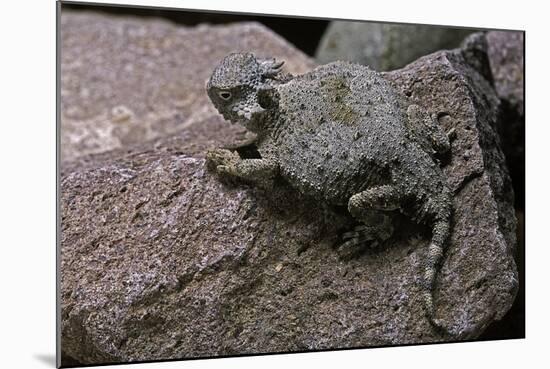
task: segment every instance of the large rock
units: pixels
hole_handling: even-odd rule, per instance
[[[454,319],[461,321],[460,317],[491,316],[496,320],[500,320],[513,304],[518,286],[518,276],[514,256],[516,252],[516,219],[514,209],[514,194],[511,181],[502,151],[498,128],[503,118],[502,106],[492,87],[492,76],[488,61],[486,40],[482,32],[468,36],[459,52],[439,52],[422,58],[401,70],[386,74],[410,100],[426,107],[446,130],[454,129],[457,137],[452,143],[451,161],[444,169],[449,183],[455,192],[453,233],[451,237],[452,246],[447,253],[440,280],[440,299],[448,301],[450,307],[457,301],[469,301],[460,307],[455,305]],[[488,326],[479,321],[476,327],[466,325],[456,329],[471,332],[474,338]]]
[[[217,113],[209,103],[204,91],[204,85],[211,71],[222,57],[231,52],[249,50],[261,55],[272,55],[290,61],[289,69],[297,73],[305,72],[314,65],[309,58],[271,31],[257,23],[249,23],[230,26],[209,26],[187,27],[177,26],[166,20],[113,16],[82,12],[63,11],[61,17],[61,154],[63,164],[85,154],[98,153],[151,139],[181,130]]]
[[[367,65],[376,70],[387,71],[402,67],[420,57],[441,49],[449,49],[459,46],[464,37],[471,33],[471,30],[455,28],[435,26],[365,22],[333,21],[329,26],[318,47],[315,58],[321,63],[325,63],[338,60],[345,60]]]
[[[511,205],[513,195],[495,129],[500,103],[489,83],[472,65],[482,64],[486,59],[482,44],[473,41],[467,52],[460,50],[435,53],[387,76],[402,92],[437,115],[445,129],[455,128],[452,155],[444,170],[455,193],[453,235],[438,282],[436,296],[437,316],[447,324],[452,337],[435,330],[424,317],[420,283],[430,232],[401,218],[400,231],[387,247],[350,261],[340,261],[333,249],[337,234],[352,223],[348,214],[309,201],[290,190],[278,198],[243,184],[225,184],[205,169],[204,150],[241,138],[237,132],[219,116],[208,116],[177,134],[90,157],[65,167],[61,183],[61,307],[62,349],[67,355],[85,364],[114,362],[417,343],[476,338],[488,325],[502,317],[512,304],[517,288],[517,275],[513,257],[515,221]],[[228,33],[241,26],[226,27]]]

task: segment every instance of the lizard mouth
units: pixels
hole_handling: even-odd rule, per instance
[[[266,111],[266,110],[256,103],[253,107],[245,106],[238,106],[232,110],[235,116],[236,114],[236,119],[230,119],[231,123],[237,122],[241,124],[246,125],[251,122],[255,121],[260,115]]]

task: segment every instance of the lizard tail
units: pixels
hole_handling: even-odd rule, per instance
[[[428,252],[424,269],[424,274],[422,286],[423,288],[423,297],[426,314],[431,324],[435,326],[436,328],[446,330],[438,319],[435,318],[435,311],[433,299],[433,293],[436,279],[450,232],[450,224],[449,217],[444,217],[443,219],[439,218],[434,224],[432,233],[432,237]]]

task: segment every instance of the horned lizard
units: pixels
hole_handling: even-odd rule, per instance
[[[452,210],[452,195],[436,157],[450,149],[449,139],[430,115],[417,105],[411,105],[378,73],[365,66],[344,62],[336,62],[321,66],[304,75],[293,76],[282,71],[283,62],[272,59],[258,59],[251,53],[234,53],[225,57],[215,69],[206,86],[208,95],[219,112],[232,123],[239,123],[257,135],[256,144],[261,159],[241,159],[237,153],[222,148],[207,152],[207,161],[220,175],[236,177],[269,188],[278,176],[300,192],[331,204],[347,206],[349,213],[362,224],[343,235],[344,241],[340,248],[356,248],[388,239],[391,235],[393,226],[387,215],[389,211],[398,210],[416,222],[431,226],[432,236],[425,262],[422,281],[423,297],[427,318],[435,327],[443,328],[443,323],[435,317],[433,298],[434,284],[449,236]]]

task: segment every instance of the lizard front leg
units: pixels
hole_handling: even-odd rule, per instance
[[[207,152],[207,160],[210,167],[214,167],[217,173],[223,176],[237,178],[241,179],[245,181],[254,183],[263,188],[269,189],[273,187],[274,180],[279,173],[279,167],[277,163],[271,160],[265,159],[241,159],[237,153],[223,149],[220,149]]]

